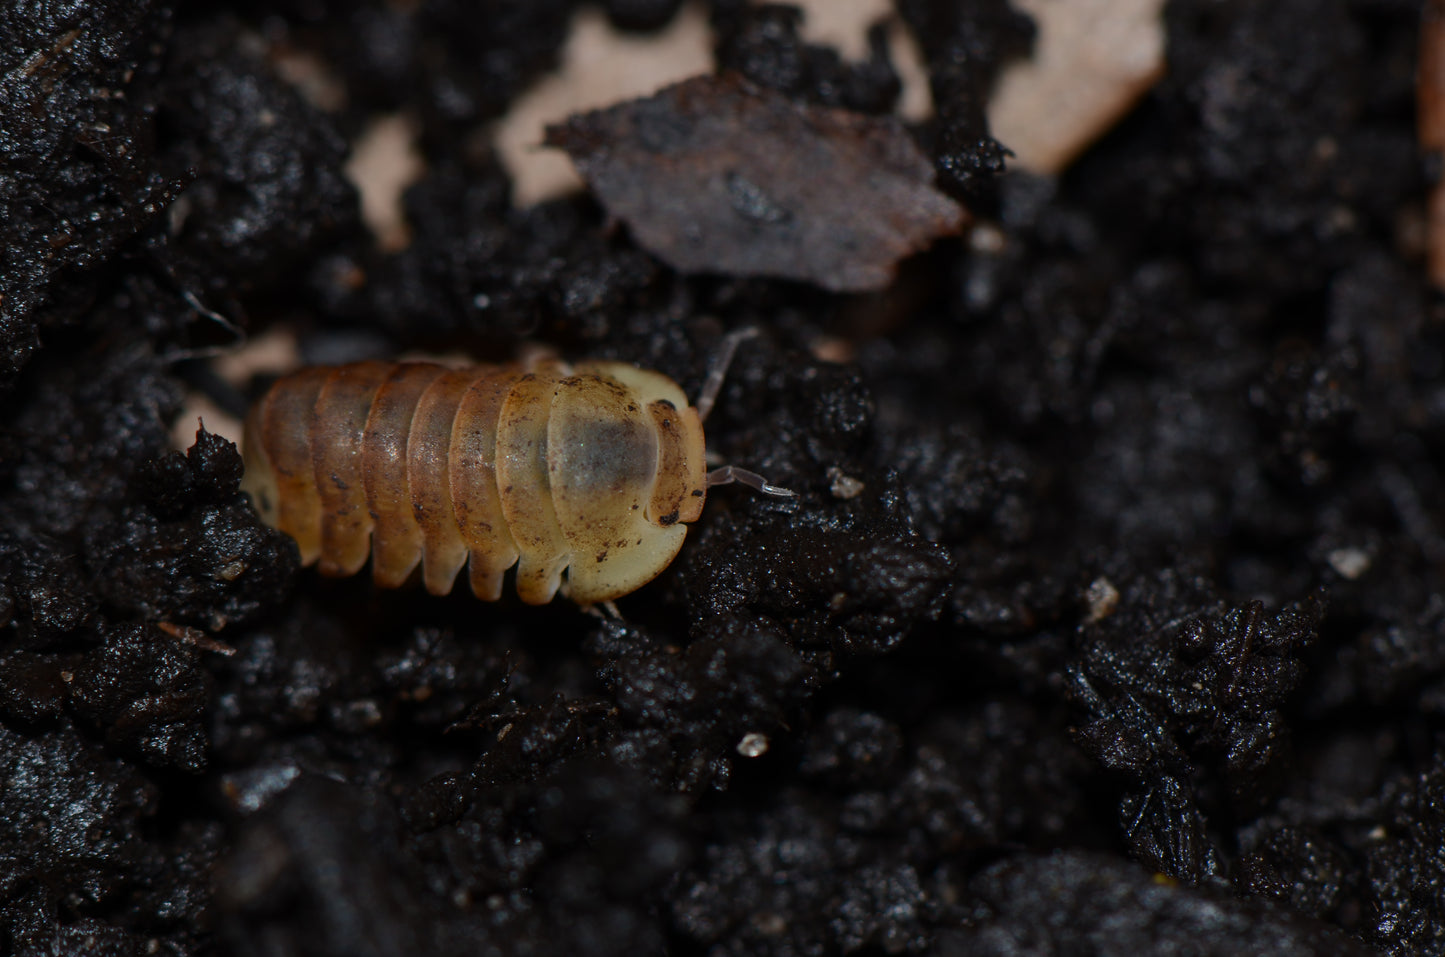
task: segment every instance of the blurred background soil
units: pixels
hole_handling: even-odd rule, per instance
[[[601,955],[1445,954],[1445,596],[1445,326],[1429,279],[1427,201],[1441,163],[1416,137],[1420,0],[909,0],[808,4],[423,0],[58,1],[0,6],[0,953],[23,955]],[[236,422],[273,376],[303,363],[426,354],[499,362],[538,347],[658,368],[695,396],[726,332],[752,325],[708,425],[709,451],[801,493],[793,502],[717,488],[674,565],[604,619],[559,601],[542,609],[320,578],[240,497]],[[583,186],[563,151],[542,148],[544,126],[712,72],[786,111],[890,128],[969,224],[903,262],[884,289],[842,294],[835,283],[675,270]],[[858,209],[873,181],[836,195],[838,215]],[[746,192],[759,221],[782,220]]]

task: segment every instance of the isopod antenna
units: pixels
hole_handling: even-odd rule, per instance
[[[758,335],[756,327],[744,327],[728,334],[723,341],[717,357],[708,373],[694,406],[701,421],[705,421],[715,404],[728,370],[741,343]],[[796,493],[789,489],[774,485],[757,473],[736,466],[726,465],[708,472],[705,479],[709,487],[735,483],[742,484],[764,494],[782,498],[796,498]]]
[[[736,483],[741,484],[767,495],[783,498],[793,498],[798,494],[789,489],[768,483],[764,477],[752,471],[729,465],[712,470],[705,475],[708,487]]]

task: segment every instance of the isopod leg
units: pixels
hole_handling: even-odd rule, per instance
[[[477,598],[488,601],[500,600],[503,589],[505,572],[517,561],[516,552],[503,556],[473,551],[470,556],[469,575],[471,589]]]

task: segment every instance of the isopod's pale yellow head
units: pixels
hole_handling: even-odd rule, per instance
[[[587,362],[574,367],[574,375],[560,383],[551,411],[548,439],[551,490],[559,524],[572,549],[566,587],[568,596],[581,604],[605,601],[631,592],[659,574],[680,551],[687,523],[700,517],[706,494],[705,444],[700,419],[676,383],[661,374],[614,362]]]

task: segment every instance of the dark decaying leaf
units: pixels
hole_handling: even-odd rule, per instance
[[[547,130],[547,144],[565,149],[608,211],[629,225],[638,243],[679,271],[766,276],[811,282],[835,292],[879,290],[891,281],[897,260],[962,227],[966,215],[960,206],[932,186],[933,168],[898,120],[802,104],[733,75],[695,77],[651,96],[571,118]]]

